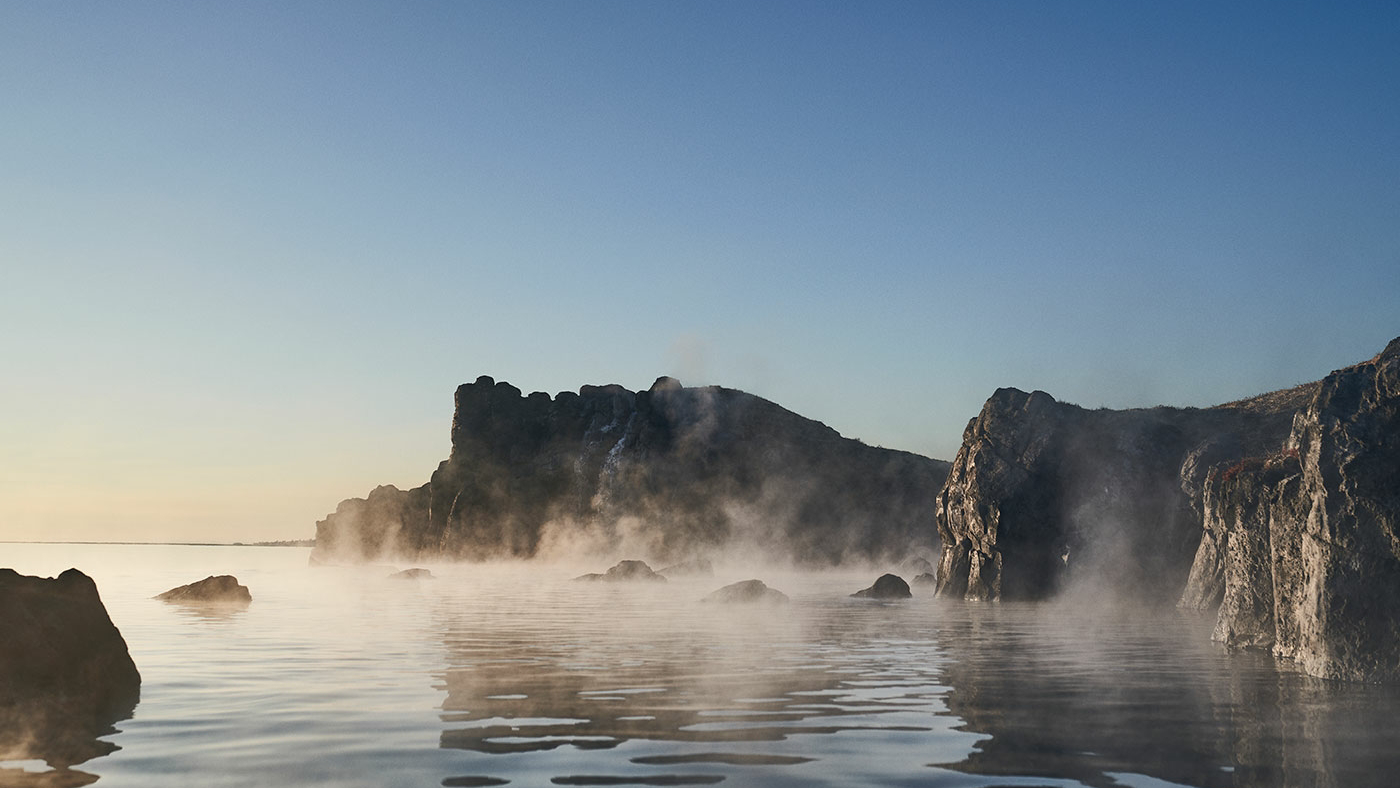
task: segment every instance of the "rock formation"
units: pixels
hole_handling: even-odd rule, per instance
[[[939,595],[976,599],[1034,599],[1072,590],[1219,612],[1213,637],[1231,646],[1267,648],[1318,676],[1371,681],[1400,681],[1400,458],[1400,342],[1397,338],[1372,360],[1333,373],[1322,381],[1209,409],[1085,410],[1043,394],[999,389],[970,424],[938,502],[937,521],[943,545],[936,584]]]
[[[872,559],[937,549],[928,521],[948,464],[903,452],[870,447],[753,395],[720,387],[686,388],[672,378],[660,378],[648,391],[632,392],[618,386],[583,386],[577,393],[529,394],[485,376],[457,388],[451,453],[425,485],[404,492],[391,486],[377,487],[367,498],[347,500],[318,525],[314,561],[359,561],[393,558],[481,559],[559,554],[632,552],[667,562],[735,546],[810,564],[831,564],[848,557]]]
[[[787,595],[768,586],[760,580],[752,579],[734,583],[723,587],[705,597],[702,601],[708,603],[737,604],[783,604],[789,602]]]
[[[238,583],[237,579],[229,574],[221,576],[211,576],[199,581],[172,589],[153,597],[162,601],[186,603],[209,603],[213,602],[245,604],[251,602],[251,595],[248,588]]]
[[[73,568],[52,579],[23,576],[10,569],[0,569],[0,760],[40,758],[57,767],[65,767],[115,749],[95,737],[109,733],[113,722],[129,718],[140,697],[140,677],[121,635],[109,617],[92,579]]]
[[[1199,494],[1210,465],[1277,448],[1287,434],[1293,413],[1311,389],[1301,388],[1211,409],[1088,410],[1057,401],[1045,393],[999,388],[970,423],[937,504],[937,522],[942,548],[938,569],[938,595],[978,600],[1045,598],[1075,585],[1094,592],[1151,601],[1177,599],[1203,532]]]
[[[411,568],[389,574],[390,579],[412,580],[427,579],[436,579],[430,570],[422,568]]]
[[[1220,604],[1214,638],[1232,646],[1268,648],[1281,657],[1296,660],[1310,673],[1321,677],[1370,681],[1400,681],[1400,342],[1398,338],[1371,361],[1332,373],[1317,386],[1307,406],[1295,415],[1289,437],[1276,455],[1212,467],[1205,485],[1205,530],[1181,605],[1205,610]]]
[[[909,585],[899,576],[891,574],[885,574],[880,577],[869,587],[849,595],[854,598],[883,599],[903,599],[912,597]]]

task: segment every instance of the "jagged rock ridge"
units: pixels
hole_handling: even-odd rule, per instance
[[[682,560],[712,550],[739,545],[807,563],[834,563],[848,557],[899,556],[937,544],[927,521],[949,464],[909,453],[870,447],[756,396],[720,387],[686,388],[672,378],[661,378],[647,391],[633,392],[618,386],[587,386],[552,397],[539,391],[524,397],[518,388],[485,376],[457,388],[451,453],[425,485],[404,492],[389,486],[376,488],[366,499],[349,499],[318,526],[314,560],[372,560],[382,557],[479,559],[582,552],[638,554],[665,561]]]

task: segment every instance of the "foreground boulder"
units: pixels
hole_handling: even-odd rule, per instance
[[[172,589],[156,596],[155,599],[170,602],[195,603],[215,602],[228,603],[250,603],[252,598],[248,588],[240,584],[233,575],[209,576],[200,581]]]
[[[10,569],[0,569],[0,759],[42,759],[59,768],[78,763],[115,748],[95,738],[110,732],[112,723],[129,718],[140,697],[140,677],[121,635],[109,617],[92,579],[73,568],[52,579],[24,576]]]
[[[892,574],[884,574],[876,580],[872,586],[852,594],[850,596],[856,598],[881,599],[909,599],[912,595],[909,585],[899,576]]]
[[[706,596],[702,601],[708,603],[737,604],[783,604],[789,602],[787,595],[768,586],[760,580],[752,579],[728,585]]]
[[[484,376],[456,390],[450,454],[426,484],[408,491],[381,485],[364,498],[346,499],[317,528],[314,561],[350,561],[559,557],[639,551],[669,562],[726,548],[753,549],[808,565],[830,565],[849,558],[883,560],[938,549],[927,519],[949,464],[909,453],[868,446],[756,396],[721,387],[684,387],[672,378],[660,378],[647,390],[634,392],[617,385],[583,386],[576,392],[522,394],[515,386]]]
[[[1306,406],[1294,418],[1291,433],[1277,454],[1213,468],[1206,483],[1205,531],[1181,605],[1205,610],[1220,605],[1213,638],[1232,646],[1271,649],[1275,655],[1299,662],[1309,674],[1329,678],[1374,681],[1400,681],[1400,341],[1396,340],[1370,361],[1332,373],[1320,383]]]
[[[653,571],[645,562],[638,560],[624,560],[613,566],[605,574],[592,573],[573,578],[578,581],[594,581],[617,582],[642,581],[653,581],[666,582],[666,577]]]

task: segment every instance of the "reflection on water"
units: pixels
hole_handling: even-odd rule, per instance
[[[759,576],[793,598],[777,609],[703,605],[700,597],[739,576],[641,586],[568,582],[589,567],[434,566],[431,584],[387,580],[385,568],[306,567],[306,551],[293,549],[20,545],[5,551],[20,571],[51,576],[73,564],[92,574],[143,675],[142,701],[119,734],[86,739],[99,750],[77,770],[0,761],[0,785],[200,786],[445,786],[546,785],[903,786],[1391,786],[1400,770],[1400,696],[1395,689],[1326,683],[1278,668],[1264,655],[1226,655],[1208,642],[1208,623],[1187,617],[1071,613],[1048,606],[967,604],[922,598],[889,604],[845,598],[879,573]],[[221,572],[236,574],[258,600],[240,611],[182,608],[149,599],[166,588]]]

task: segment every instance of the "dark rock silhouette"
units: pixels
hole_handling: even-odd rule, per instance
[[[909,453],[867,446],[751,394],[719,387],[685,388],[672,378],[659,378],[648,391],[632,392],[618,386],[584,386],[576,393],[522,395],[519,389],[485,376],[457,388],[451,453],[425,485],[406,491],[383,485],[363,499],[346,500],[318,526],[314,560],[365,561],[383,557],[467,559],[635,551],[669,562],[735,544],[807,564],[834,564],[848,557],[875,559],[936,550],[936,535],[928,525],[936,494],[949,465]]]
[[[247,587],[239,584],[236,578],[230,575],[211,576],[199,581],[172,589],[153,598],[168,602],[195,603],[217,602],[246,604],[251,601],[251,594]]]
[[[711,577],[714,573],[712,563],[707,559],[700,558],[677,563],[658,570],[658,574],[671,578],[686,577]]]
[[[909,585],[899,576],[891,574],[884,574],[877,579],[872,586],[852,594],[850,596],[856,598],[883,599],[899,599],[910,598],[912,594]]]
[[[768,586],[760,580],[752,579],[727,585],[706,596],[702,601],[708,603],[781,604],[789,602],[789,598],[781,592]]]
[[[1368,681],[1400,681],[1400,467],[1400,341],[1396,340],[1370,361],[1332,373],[1319,384],[1306,406],[1295,416],[1289,437],[1278,454],[1212,467],[1204,489],[1205,530],[1181,605],[1205,610],[1220,604],[1213,638],[1232,646],[1269,648],[1275,655],[1300,662],[1308,673],[1322,677]]]
[[[592,573],[579,576],[574,580],[585,581],[625,582],[634,581],[649,581],[666,582],[666,577],[653,571],[645,562],[637,560],[623,560],[602,574]]]
[[[141,679],[122,636],[109,617],[92,579],[73,568],[52,579],[24,576],[9,569],[0,569],[0,753],[11,759],[41,759],[60,769],[112,751],[115,746],[95,738],[112,732],[112,723],[129,718],[139,699]]]
[[[430,570],[419,568],[410,568],[389,575],[389,579],[402,579],[406,580],[413,579],[436,579]]]

